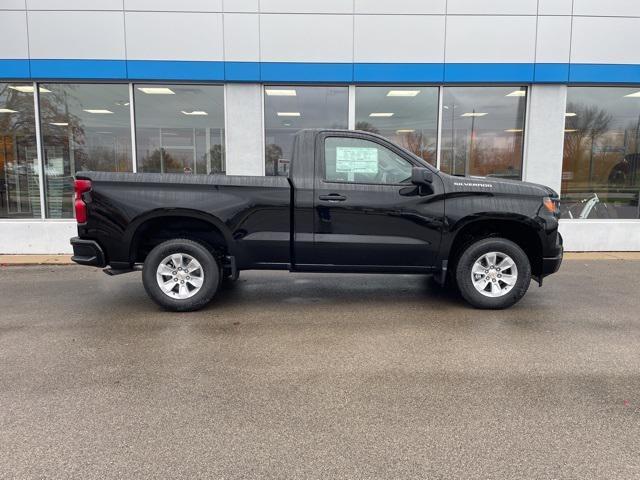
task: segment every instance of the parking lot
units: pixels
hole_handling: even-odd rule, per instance
[[[96,269],[73,266],[0,267],[0,478],[443,478],[640,478],[640,261],[570,260],[540,288],[534,283],[522,302],[506,312],[469,309],[460,299],[433,286],[426,276],[291,274],[283,272],[244,272],[237,283],[225,288],[211,306],[197,313],[174,314],[161,311],[146,297],[138,273],[109,278]]]

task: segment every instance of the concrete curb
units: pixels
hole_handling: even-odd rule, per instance
[[[0,266],[16,265],[65,265],[74,264],[71,261],[71,255],[0,255]],[[633,260],[640,261],[640,252],[566,252],[564,258],[569,261],[574,260],[589,261],[606,260]]]
[[[567,260],[640,260],[640,252],[565,252],[564,259]]]
[[[0,255],[0,266],[11,265],[63,265],[74,264],[71,260],[71,255]]]

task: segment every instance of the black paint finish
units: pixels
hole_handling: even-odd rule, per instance
[[[315,271],[432,272],[442,269],[454,248],[471,232],[517,234],[530,244],[534,274],[539,278],[556,270],[562,257],[561,240],[557,232],[558,219],[542,207],[543,197],[558,198],[554,191],[541,185],[492,178],[456,177],[439,172],[417,157],[380,137],[369,133],[325,130],[304,130],[296,137],[290,177],[254,177],[174,174],[79,172],[77,178],[92,180],[92,190],[86,195],[88,222],[78,226],[79,239],[95,241],[104,253],[105,263],[122,269],[140,260],[138,249],[142,233],[151,222],[169,227],[183,219],[196,220],[218,234],[226,254],[235,257],[238,269],[269,268]],[[416,167],[427,168],[432,172],[430,184],[375,185],[325,182],[323,172],[323,140],[328,137],[345,136],[367,139],[392,150]]]

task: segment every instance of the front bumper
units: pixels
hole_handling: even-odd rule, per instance
[[[106,259],[103,250],[97,242],[93,240],[88,240],[77,237],[73,237],[70,241],[71,245],[72,245],[74,254],[71,259],[74,262],[83,265],[102,267],[106,266]]]
[[[559,255],[554,257],[547,257],[543,258],[542,269],[542,277],[547,276],[552,274],[558,271],[562,262],[563,256],[562,250]]]
[[[562,262],[563,256],[563,241],[561,236],[558,232],[556,249],[556,255],[549,257],[543,257],[542,264],[542,268],[541,277],[547,276],[557,272],[559,269]]]

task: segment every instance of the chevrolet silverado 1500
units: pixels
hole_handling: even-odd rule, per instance
[[[558,232],[559,199],[557,193],[542,185],[487,177],[458,177],[443,173],[411,153],[374,134],[355,131],[329,130],[303,130],[296,136],[289,175],[266,177],[182,174],[78,172],[75,183],[75,209],[79,235],[71,240],[75,263],[105,267],[106,273],[117,274],[142,269],[143,284],[150,297],[164,308],[180,312],[201,308],[214,297],[222,280],[246,269],[278,269],[299,272],[356,272],[433,274],[439,283],[453,285],[472,306],[479,308],[504,308],[513,305],[525,295],[532,278],[541,284],[544,277],[557,271],[563,257],[562,239]]]

